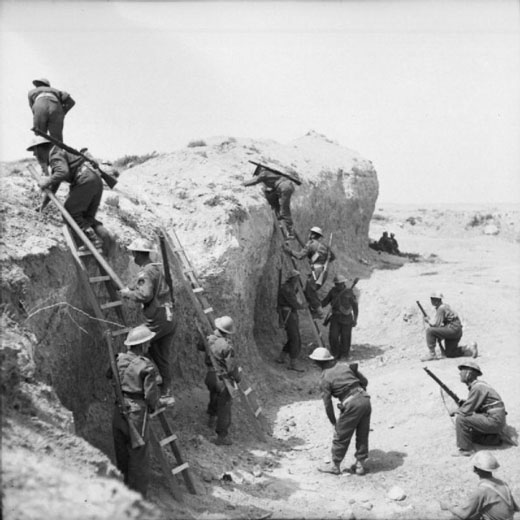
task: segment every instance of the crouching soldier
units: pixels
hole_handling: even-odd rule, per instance
[[[463,520],[475,519],[480,520],[512,520],[515,512],[520,511],[519,505],[515,500],[508,485],[501,480],[493,476],[492,472],[500,466],[495,457],[489,451],[480,451],[471,458],[473,470],[480,479],[478,485],[477,489],[473,492],[468,501],[464,506],[451,506],[444,502],[440,501],[440,506],[442,510],[448,510],[454,515],[452,519]]]
[[[224,381],[226,377],[232,386],[240,381],[240,375],[234,350],[227,336],[234,334],[236,330],[232,319],[226,315],[215,319],[216,330],[207,338],[208,347],[214,359],[216,367],[214,366],[206,351],[206,360],[207,372],[205,383],[210,393],[207,414],[209,415],[208,426],[215,429],[217,437],[213,442],[218,445],[231,445],[232,443],[228,436],[231,421],[232,397]],[[199,341],[198,350],[205,351],[204,343]]]
[[[473,442],[481,444],[498,445],[502,443],[500,435],[506,423],[506,412],[504,403],[498,393],[487,383],[476,379],[483,374],[475,361],[470,360],[458,366],[460,373],[460,380],[468,386],[469,392],[467,399],[455,410],[450,415],[456,415],[456,441],[458,449],[454,456],[470,456],[474,453]]]
[[[130,330],[124,343],[128,348],[128,352],[117,354],[117,367],[124,400],[123,404],[128,411],[128,419],[133,425],[144,442],[142,446],[134,447],[136,439],[131,435],[129,425],[118,406],[114,410],[112,426],[117,468],[122,472],[125,484],[130,488],[141,493],[145,498],[150,478],[148,413],[156,408],[159,402],[159,389],[157,383],[157,375],[154,365],[145,355],[150,341],[155,334],[143,324]]]
[[[367,470],[365,462],[368,457],[371,408],[370,396],[366,392],[368,381],[358,370],[358,365],[335,360],[327,349],[318,346],[309,357],[314,360],[322,371],[320,379],[320,387],[327,417],[335,429],[332,445],[332,464],[319,467],[318,471],[339,475],[341,471],[340,466],[347,452],[352,436],[356,433],[356,463],[350,467],[350,472],[363,476]],[[338,398],[339,402],[338,407],[341,415],[336,419],[332,402],[332,397]]]

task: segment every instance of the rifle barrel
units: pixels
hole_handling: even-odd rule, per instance
[[[461,399],[446,385],[434,374],[426,367],[422,367],[428,375],[447,393],[456,403],[459,407],[463,402],[463,400]]]

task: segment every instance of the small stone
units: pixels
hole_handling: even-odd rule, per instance
[[[369,511],[373,509],[373,504],[369,502],[364,502],[360,505],[362,505],[362,507]]]
[[[391,500],[400,501],[405,499],[406,495],[404,491],[398,486],[394,486],[387,492],[387,497],[391,499]]]
[[[262,470],[259,466],[255,466],[252,472],[252,474],[256,477],[261,477],[263,475],[263,471]]]

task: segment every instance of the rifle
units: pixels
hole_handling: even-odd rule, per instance
[[[427,314],[419,301],[415,301],[424,317],[425,318],[429,319],[428,315]],[[441,342],[441,340],[438,340],[438,343],[439,347],[444,355],[446,354],[445,351],[445,350]]]
[[[332,307],[328,312],[324,320],[323,321],[323,325],[326,326],[328,325],[332,317]],[[354,287],[355,287],[359,280],[359,279],[360,278],[356,277],[353,282],[350,288],[351,291]]]
[[[461,406],[464,402],[465,401],[461,399],[446,385],[434,374],[426,367],[422,367],[425,371],[441,388],[443,390],[453,399],[458,406]]]
[[[162,256],[163,262],[163,267],[165,279],[166,283],[168,287],[171,301],[171,305],[173,305],[175,301],[172,278],[171,275],[169,262],[165,242],[165,238],[162,232],[159,232],[158,237],[159,235],[160,248]],[[170,307],[170,313],[172,310]]]
[[[257,166],[253,175],[254,176],[258,174],[258,168],[261,167],[266,169],[272,172],[282,176],[294,182],[298,185],[301,185],[302,183],[300,179],[289,174],[285,173],[282,172],[273,168],[257,162],[249,160],[248,162]]]
[[[318,289],[324,284],[327,274],[331,256],[332,252],[331,250],[332,238],[333,237],[332,233],[331,233],[328,246],[326,262],[325,263],[324,268],[320,275],[316,281],[316,285]]]
[[[111,189],[114,188],[118,181],[113,177],[101,169],[96,161],[90,157],[79,151],[65,144],[54,137],[50,135],[43,132],[33,126],[32,131],[37,135],[43,137],[53,144],[66,151],[72,154],[83,158],[87,162],[93,166],[99,171],[102,178],[105,182]]]

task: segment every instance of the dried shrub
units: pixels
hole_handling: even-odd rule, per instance
[[[207,143],[203,140],[193,140],[188,143],[187,147],[191,148],[198,147],[202,147],[207,146]]]

